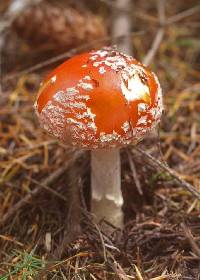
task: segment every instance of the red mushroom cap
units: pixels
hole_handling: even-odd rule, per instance
[[[162,95],[160,85],[155,74],[142,64],[132,57],[110,49],[103,49],[78,55],[68,60],[54,70],[43,83],[39,92],[35,107],[41,126],[64,143],[69,143],[74,146],[83,147],[90,149],[113,147],[118,147],[132,143],[136,143],[143,138],[146,133],[156,126],[160,119],[162,111]]]

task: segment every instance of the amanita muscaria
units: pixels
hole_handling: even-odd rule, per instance
[[[35,107],[36,112],[40,123],[43,128],[63,142],[71,145],[74,147],[91,150],[91,192],[92,196],[91,209],[98,219],[104,218],[117,226],[121,226],[123,222],[123,215],[121,207],[123,203],[123,199],[121,191],[121,179],[120,156],[119,149],[130,144],[135,144],[157,125],[160,120],[163,106],[161,88],[156,75],[141,63],[132,57],[111,49],[102,49],[102,50],[87,52],[73,57],[62,64],[53,71],[43,83],[39,92]]]

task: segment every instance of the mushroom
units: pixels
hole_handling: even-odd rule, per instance
[[[141,63],[132,57],[108,48],[104,48],[96,51],[89,52],[74,56],[55,69],[47,78],[42,85],[35,103],[35,108],[40,124],[43,128],[63,142],[71,145],[74,147],[91,150],[91,210],[96,216],[97,220],[104,218],[116,226],[121,227],[123,224],[123,215],[122,208],[123,200],[121,188],[120,148],[131,144],[135,144],[140,141],[143,137],[157,125],[160,120],[162,109],[162,95],[161,88],[156,75]]]

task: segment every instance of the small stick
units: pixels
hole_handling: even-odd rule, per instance
[[[137,189],[140,195],[143,195],[143,192],[141,186],[136,170],[134,162],[131,156],[129,151],[127,149],[127,152],[129,163],[132,173]]]
[[[34,179],[29,176],[25,176],[26,178],[35,184],[42,188],[43,188],[49,192],[53,194],[64,201],[66,201],[66,198],[59,193],[53,189],[49,187],[46,185],[45,185]]]
[[[178,13],[178,14],[171,17],[167,19],[166,24],[167,25],[169,25],[177,22],[187,17],[191,16],[196,13],[200,11],[200,5],[198,5],[182,12]]]
[[[198,245],[197,245],[191,232],[188,227],[185,227],[187,226],[183,223],[182,222],[181,226],[185,234],[185,236],[190,244],[191,247],[194,253],[200,258],[200,249]]]
[[[143,60],[143,63],[148,66],[151,62],[156,54],[158,50],[164,36],[165,17],[165,0],[158,0],[158,15],[160,26],[154,39],[151,47],[147,53]]]
[[[135,148],[136,151],[147,158],[155,165],[164,170],[169,174],[177,181],[188,191],[193,194],[196,198],[200,200],[200,192],[195,189],[191,184],[187,182],[183,179],[173,170],[169,167],[161,162],[157,159],[155,158],[147,152],[143,150],[142,149],[137,147],[138,148]]]

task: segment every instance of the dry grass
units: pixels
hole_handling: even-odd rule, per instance
[[[176,279],[195,280],[199,279],[200,257],[200,201],[161,168],[155,166],[145,157],[131,146],[129,154],[134,163],[136,173],[132,173],[126,150],[122,150],[122,186],[125,199],[124,209],[126,224],[123,232],[108,225],[111,234],[106,234],[102,229],[102,224],[96,225],[85,208],[82,212],[82,231],[75,241],[68,244],[62,243],[64,231],[66,227],[66,207],[69,202],[67,194],[70,187],[70,171],[77,167],[81,169],[79,182],[82,195],[89,193],[89,154],[76,152],[52,139],[39,128],[32,107],[42,74],[41,73],[23,75],[17,80],[8,80],[3,86],[0,103],[0,269],[0,279],[116,279],[155,280]],[[153,69],[158,75],[164,90],[165,109],[158,136],[152,135],[141,143],[140,147],[162,162],[166,163],[198,191],[200,191],[200,103],[199,63],[198,18],[196,14],[166,27],[164,37],[151,65]],[[137,57],[142,59],[149,48],[158,25],[156,10],[153,3],[142,1],[136,1],[137,5],[135,26],[137,30],[143,30],[145,34],[133,38],[134,51]],[[167,1],[167,17],[173,16],[196,5],[198,1],[177,2],[176,7],[172,1]],[[55,254],[58,244],[62,244],[63,257],[55,260]],[[134,181],[136,175],[143,194],[139,193]],[[20,62],[13,69],[14,74],[19,68]],[[19,56],[23,57],[23,45]]]

